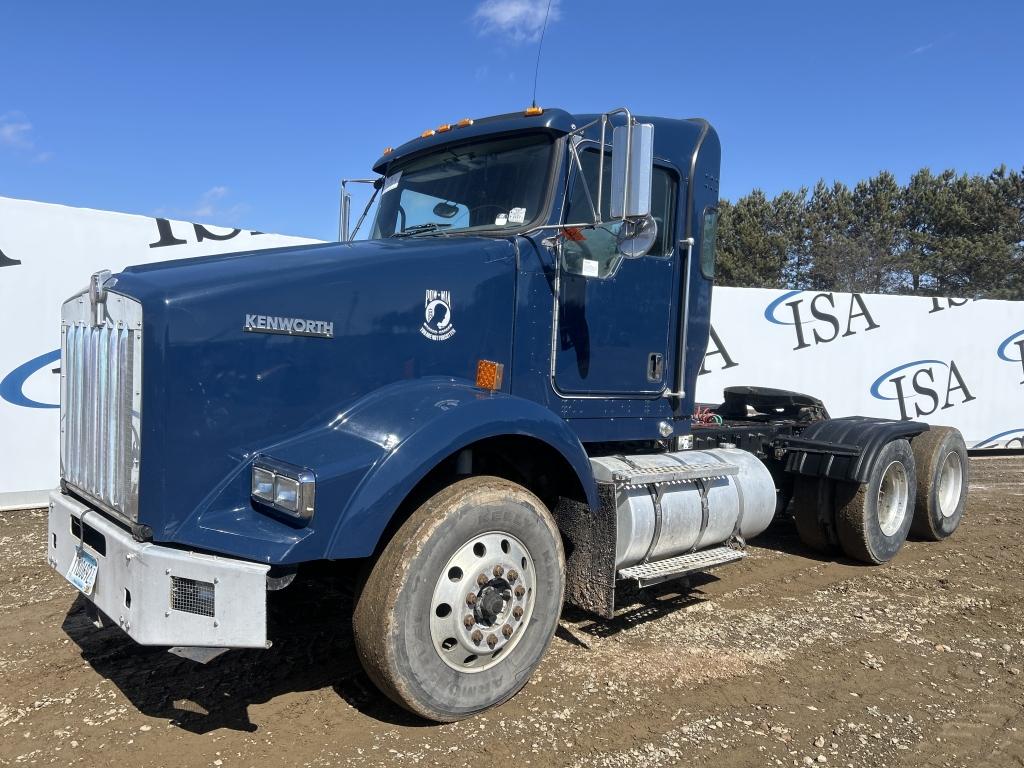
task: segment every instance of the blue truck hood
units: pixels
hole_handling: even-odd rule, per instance
[[[478,360],[510,361],[516,260],[514,241],[464,237],[426,238],[308,246],[205,257],[133,267],[118,275],[112,290],[141,300],[144,316],[139,522],[152,528],[155,541],[172,540],[182,523],[215,498],[221,485],[257,452],[272,453],[274,445],[330,421],[364,395],[400,380],[438,376],[472,381]],[[248,315],[330,323],[332,338],[244,331]],[[438,309],[438,298],[449,307]]]

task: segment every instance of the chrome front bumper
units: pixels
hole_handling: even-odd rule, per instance
[[[130,534],[97,511],[56,490],[50,494],[48,534],[48,563],[65,578],[76,556],[81,520],[85,517],[84,549],[96,558],[98,569],[92,593],[86,598],[141,645],[235,648],[263,648],[268,647],[266,625],[266,583],[267,565],[180,550],[135,540]]]

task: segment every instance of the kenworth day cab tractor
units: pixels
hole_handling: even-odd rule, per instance
[[[377,206],[370,239],[173,261],[95,274],[88,290],[64,303],[62,312],[61,487],[49,500],[48,561],[86,596],[97,621],[115,624],[136,641],[200,659],[225,648],[268,648],[267,592],[287,588],[303,563],[360,559],[364,565],[353,613],[355,646],[369,677],[395,702],[427,719],[451,722],[502,703],[524,686],[552,639],[564,601],[611,618],[618,584],[629,581],[641,587],[736,561],[779,512],[792,510],[801,538],[813,549],[876,564],[891,560],[910,533],[935,541],[950,535],[961,521],[968,485],[965,443],[955,429],[860,417],[830,418],[820,400],[797,393],[753,387],[730,388],[708,418],[695,419],[694,387],[707,345],[715,255],[720,144],[706,121],[634,116],[624,108],[593,116],[532,107],[524,112],[446,124],[383,154],[374,166]]]

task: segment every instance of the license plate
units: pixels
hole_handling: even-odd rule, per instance
[[[67,580],[71,583],[85,595],[91,595],[95,581],[98,569],[97,561],[93,556],[81,549],[77,549],[75,558],[66,575]]]

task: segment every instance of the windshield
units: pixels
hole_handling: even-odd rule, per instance
[[[508,138],[485,140],[441,149],[426,156],[390,167],[383,186],[372,237],[410,236],[422,233],[462,231],[480,229],[521,229],[523,224],[540,217],[547,187],[553,141],[547,134],[529,134]]]

